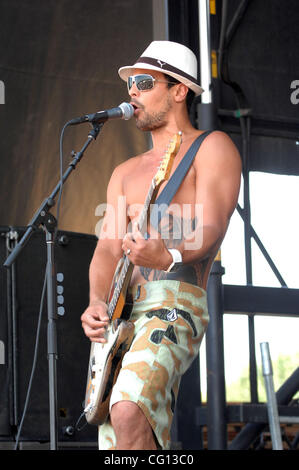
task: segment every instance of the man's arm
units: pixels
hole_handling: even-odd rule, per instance
[[[231,216],[237,204],[240,186],[240,181],[242,165],[240,156],[238,151],[234,144],[226,134],[217,131],[211,134],[203,144],[201,154],[195,159],[194,166],[196,173],[196,206],[198,215],[196,228],[193,233],[186,237],[181,245],[178,249],[182,250],[184,263],[188,263],[197,259],[200,260],[216,255],[227,230]]]
[[[237,149],[231,140],[226,134],[216,131],[209,135],[203,143],[193,165],[196,172],[196,186],[195,209],[196,226],[194,231],[183,237],[182,242],[174,247],[182,253],[183,263],[189,263],[203,260],[216,254],[227,230],[230,218],[237,203],[240,185],[241,165],[241,159]],[[135,225],[133,232],[134,244],[130,233],[124,238],[123,250],[132,249],[132,254],[130,258],[134,264],[164,271],[172,263],[172,258],[163,240],[158,238],[145,241]]]

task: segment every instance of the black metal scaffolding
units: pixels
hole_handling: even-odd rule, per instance
[[[249,176],[251,168],[251,143],[252,123],[260,125],[262,120],[254,114],[241,87],[230,78],[228,60],[228,49],[239,26],[244,18],[248,7],[252,2],[248,0],[239,1],[230,20],[228,16],[229,2],[225,0],[214,4],[220,6],[220,18],[219,41],[215,44],[211,44],[210,16],[210,2],[206,0],[198,0],[198,13],[200,71],[201,83],[206,92],[201,97],[201,102],[197,104],[197,124],[203,129],[215,129],[217,121],[221,128],[237,138],[243,165],[243,207],[237,206],[237,210],[243,222],[244,230],[246,273],[246,286],[223,285],[222,276],[224,272],[220,256],[215,261],[211,271],[208,288],[208,297],[210,321],[206,336],[207,398],[207,404],[196,406],[194,426],[200,429],[207,426],[208,442],[208,449],[247,449],[268,424],[266,405],[259,403],[258,395],[255,341],[255,315],[281,315],[295,317],[299,316],[299,289],[289,289],[267,250],[251,223]],[[250,390],[250,403],[235,405],[230,405],[226,402],[225,385],[223,319],[224,312],[235,313],[245,313],[248,317]],[[254,240],[280,284],[280,288],[257,287],[253,285],[251,244]],[[297,406],[288,406],[299,387],[299,367],[277,392],[277,401],[280,414],[298,418],[299,410]],[[285,129],[284,135],[296,139],[297,131],[293,119],[280,119],[271,119],[262,123],[261,134],[267,136],[280,136],[279,129]],[[213,102],[213,91],[217,90],[219,81],[229,87],[235,99],[235,109],[219,109]],[[243,430],[228,444],[227,428],[228,423],[244,423]],[[211,47],[217,54],[217,76],[214,81],[211,72]],[[180,38],[191,41],[183,27]],[[191,4],[180,5],[186,16]],[[200,431],[197,443],[197,448],[202,448],[202,437]],[[181,427],[187,426],[180,412]],[[192,381],[189,375],[185,380],[191,388]],[[179,432],[185,445],[193,445],[184,441],[183,432]],[[193,374],[198,373],[198,364],[193,369]],[[178,405],[185,408],[182,400]],[[196,392],[200,394],[200,385]]]

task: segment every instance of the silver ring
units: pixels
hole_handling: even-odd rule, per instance
[[[129,255],[130,255],[131,251],[132,250],[128,249],[127,250],[126,254]]]

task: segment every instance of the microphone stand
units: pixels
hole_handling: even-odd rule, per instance
[[[47,338],[49,377],[49,410],[50,432],[50,450],[57,450],[57,424],[58,420],[57,407],[57,361],[58,357],[57,344],[57,331],[56,327],[57,315],[56,274],[54,251],[55,234],[57,229],[57,219],[50,213],[50,209],[55,205],[55,197],[64,183],[81,159],[85,151],[91,142],[96,139],[104,123],[92,123],[93,129],[89,132],[88,137],[80,152],[76,153],[68,168],[63,175],[62,180],[56,186],[48,198],[45,199],[31,220],[24,235],[12,251],[5,261],[4,266],[8,268],[13,264],[15,260],[29,240],[33,232],[41,226],[46,233],[47,257],[46,284],[47,282],[47,299],[48,321]]]

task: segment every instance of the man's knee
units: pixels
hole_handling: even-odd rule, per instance
[[[156,449],[155,437],[154,436],[149,422],[138,405],[133,402],[127,401],[121,401],[116,403],[112,406],[110,415],[111,419],[111,423],[114,429],[118,446],[119,444],[121,449]]]
[[[121,401],[116,403],[112,406],[111,413],[111,421],[112,425],[116,431],[121,432],[123,431],[127,433],[129,432],[132,436],[141,432],[144,433],[148,432],[150,433],[152,432],[151,427],[147,419],[142,411],[136,403],[128,401]]]
[[[139,407],[134,402],[126,401],[119,401],[112,406],[111,411],[111,419],[112,425],[118,428],[123,425],[127,428],[129,423],[138,421],[142,418],[143,414]]]

